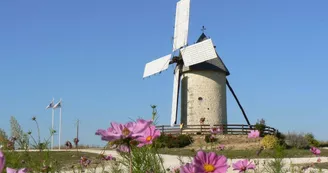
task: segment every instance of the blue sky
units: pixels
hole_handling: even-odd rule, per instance
[[[56,101],[63,98],[63,136],[62,141],[71,140],[75,137],[75,120],[81,119],[81,143],[99,145],[104,143],[93,133],[99,128],[108,128],[110,121],[125,122],[138,117],[151,118],[151,104],[157,104],[161,124],[169,124],[173,79],[173,68],[150,78],[142,79],[144,65],[151,60],[167,54],[171,51],[176,0],[156,1],[145,0],[137,1],[93,1],[77,0],[65,1],[61,0],[53,1],[31,0],[27,1],[0,1],[0,114],[1,118],[0,127],[9,131],[9,120],[11,115],[15,116],[25,130],[37,131],[30,117],[37,116],[42,129],[42,138],[46,138],[51,124],[51,111],[44,109],[54,96]],[[318,139],[328,140],[327,132],[328,94],[327,70],[328,20],[327,1],[285,0],[268,1],[258,0],[247,1],[241,0],[232,1],[228,0],[192,0],[189,39],[189,43],[193,43],[201,33],[201,27],[205,25],[207,35],[211,37],[216,46],[219,54],[232,74],[228,78],[246,111],[251,122],[255,123],[257,119],[264,118],[268,124],[282,131],[312,132]],[[232,95],[228,92],[228,123],[246,123]],[[58,111],[56,111],[56,127],[58,127]]]

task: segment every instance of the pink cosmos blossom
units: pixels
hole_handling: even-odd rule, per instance
[[[317,148],[315,147],[311,147],[310,150],[314,155],[320,155],[321,151]]]
[[[7,173],[27,173],[28,172],[26,168],[24,168],[17,170],[10,168],[7,167],[6,169]]]
[[[214,134],[215,135],[221,132],[221,130],[220,129],[216,127],[214,127],[210,128],[211,135],[212,134]]]
[[[110,160],[116,160],[115,156],[114,158],[111,154],[106,156],[103,155],[103,160],[109,161]]]
[[[251,169],[255,169],[255,163],[254,165],[251,161],[250,163],[247,159],[243,160],[240,160],[232,165],[233,166],[233,170],[237,170],[240,172],[238,173],[243,173],[247,170]]]
[[[222,151],[222,149],[223,151],[225,146],[222,144],[221,143],[218,147],[218,150]]]
[[[251,130],[248,134],[248,138],[258,138],[260,133],[259,132],[258,130]]]
[[[180,167],[180,173],[195,173],[193,164],[192,163],[189,163],[185,164],[186,165]]]
[[[207,153],[203,151],[198,151],[195,157],[194,158],[194,171],[197,173],[226,173],[229,166],[227,164],[227,159],[225,156],[221,155],[217,155],[216,153],[212,152]]]
[[[124,145],[120,145],[117,149],[118,152],[122,152],[126,153],[130,152],[130,148],[128,146]]]
[[[92,161],[87,158],[83,156],[82,156],[80,160],[80,164],[85,167],[89,166],[91,162]]]
[[[5,163],[5,159],[4,155],[0,150],[0,173],[1,173],[4,167]]]
[[[156,138],[160,136],[160,131],[153,125],[152,125],[144,131],[143,135],[137,138],[137,141],[139,141],[138,147],[141,147],[148,144],[152,144],[152,141]]]
[[[98,129],[96,132],[96,135],[100,135],[102,140],[107,141],[113,141],[121,139],[129,138],[130,137],[134,138],[137,137],[142,136],[143,132],[149,127],[152,122],[153,121],[141,120],[143,119],[138,119],[137,122],[129,122],[125,124],[120,124],[113,122],[111,123],[111,127],[106,130],[102,129]]]

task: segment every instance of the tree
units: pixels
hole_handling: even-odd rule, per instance
[[[16,139],[15,141],[19,147],[19,149],[25,149],[27,147],[28,143],[28,136],[25,134],[24,133],[20,125],[14,116],[11,116],[10,122],[11,128],[11,137],[14,137]]]

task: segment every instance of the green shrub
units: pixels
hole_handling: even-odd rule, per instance
[[[163,148],[165,147],[170,148],[181,148],[186,146],[192,143],[192,138],[188,135],[181,134],[177,135],[167,134],[169,135],[164,134],[160,134],[162,135],[156,139],[155,142],[156,147]]]
[[[290,148],[305,149],[309,147],[309,143],[308,141],[304,136],[304,135],[293,132],[295,133],[293,133],[287,132],[289,133],[285,135],[285,141],[286,145]]]
[[[276,136],[272,135],[267,135],[260,141],[262,142],[260,142],[262,146],[266,149],[272,149],[276,147],[277,145],[278,147],[279,142],[278,138]]]
[[[258,121],[255,125],[255,129],[259,131],[260,133],[260,137],[264,137],[265,133],[264,135],[264,131],[266,127],[265,120],[263,119],[259,120]]]
[[[317,147],[319,147],[319,141],[315,139],[313,134],[312,133],[308,133],[304,135],[305,139],[307,139],[307,140],[309,144],[309,145]]]

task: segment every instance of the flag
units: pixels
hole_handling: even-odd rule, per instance
[[[53,109],[60,108],[61,108],[61,99],[58,103],[53,106]]]
[[[53,108],[54,104],[54,100],[52,100],[52,101],[46,108],[46,109]]]

